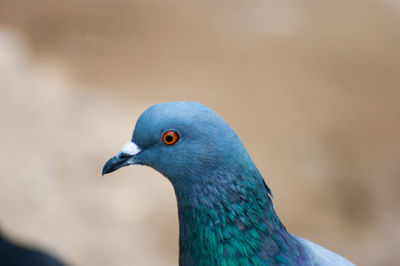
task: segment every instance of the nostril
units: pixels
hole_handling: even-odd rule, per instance
[[[126,153],[120,153],[119,157],[122,158],[127,158],[132,156]]]

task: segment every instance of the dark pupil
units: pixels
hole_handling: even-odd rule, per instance
[[[173,140],[173,136],[171,135],[167,135],[165,138],[166,142],[172,142]]]

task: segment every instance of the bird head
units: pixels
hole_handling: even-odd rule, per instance
[[[175,185],[189,182],[197,183],[208,176],[215,169],[223,167],[229,169],[240,162],[251,161],[245,149],[237,136],[228,124],[214,112],[202,104],[191,102],[167,102],[154,105],[147,109],[139,118],[136,124],[131,141],[124,145],[121,151],[115,156],[108,160],[103,169],[103,175],[114,171],[122,167],[134,164],[150,166],[168,178]]]

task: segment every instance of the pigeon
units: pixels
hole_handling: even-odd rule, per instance
[[[103,175],[129,165],[143,165],[151,167],[162,174],[172,183],[177,200],[179,223],[179,266],[201,265],[219,265],[223,266],[252,265],[355,265],[349,261],[331,251],[288,232],[274,210],[271,191],[240,140],[231,127],[213,111],[204,105],[193,102],[164,102],[149,107],[138,119],[131,139],[118,154],[107,161],[102,170]]]
[[[13,242],[15,241],[10,240],[0,233],[0,265],[3,266],[64,266],[65,264],[58,259],[42,252],[37,249],[32,248]]]

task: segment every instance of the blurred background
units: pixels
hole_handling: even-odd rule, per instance
[[[274,193],[275,208],[290,232],[309,239],[330,249],[361,265],[399,265],[400,224],[400,2],[395,0],[279,1],[165,1],[159,0],[33,1],[0,0],[0,229],[15,239],[38,246],[76,266],[141,265],[178,265],[178,225],[176,203],[172,187],[166,179],[152,169],[144,167],[129,167],[104,177],[100,176],[103,164],[129,140],[137,117],[149,106],[162,101],[189,100],[204,103],[221,115],[237,132]]]

